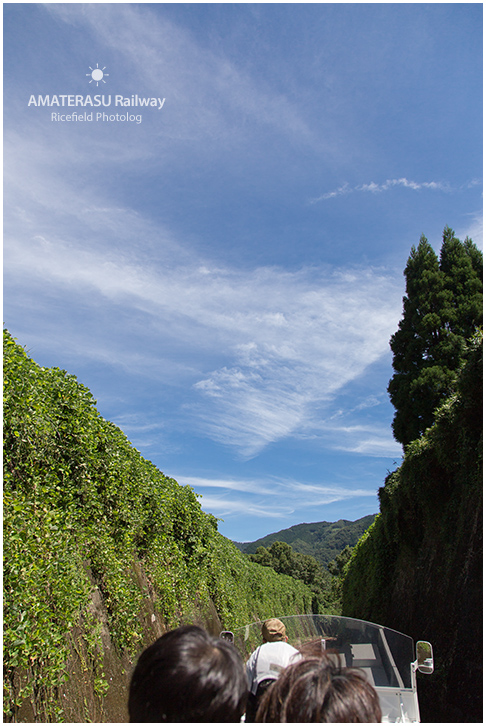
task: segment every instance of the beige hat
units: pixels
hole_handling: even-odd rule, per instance
[[[284,624],[278,619],[274,618],[265,621],[262,626],[262,636],[265,641],[270,642],[284,640],[286,636],[286,630]]]

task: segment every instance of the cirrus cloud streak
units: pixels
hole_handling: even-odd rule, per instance
[[[342,501],[363,497],[374,498],[377,493],[360,487],[345,487],[337,485],[313,484],[292,480],[279,479],[275,477],[263,479],[213,479],[181,475],[176,477],[179,483],[191,486],[200,497],[203,508],[219,516],[231,517],[243,512],[250,513],[256,517],[282,519],[313,507],[320,507]],[[235,496],[235,492],[244,495],[253,495],[251,501],[246,497]],[[272,507],[268,507],[268,495],[272,495]],[[217,490],[225,490],[220,495]],[[262,496],[261,501],[257,495]]]
[[[385,183],[378,184],[374,182],[351,186],[346,182],[338,188],[332,191],[326,193],[314,199],[309,203],[314,203],[357,192],[381,193],[397,187],[402,187],[416,191],[419,191],[424,189],[447,192],[451,192],[451,185],[447,182],[439,182],[435,181],[425,182],[417,182],[403,178],[388,179]]]

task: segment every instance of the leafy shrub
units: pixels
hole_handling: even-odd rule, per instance
[[[267,548],[261,546],[257,548],[256,553],[247,555],[251,561],[273,569],[278,573],[285,574],[305,583],[313,591],[313,612],[323,612],[336,611],[339,607],[336,597],[336,587],[330,572],[312,556],[295,551],[288,543],[276,541]]]

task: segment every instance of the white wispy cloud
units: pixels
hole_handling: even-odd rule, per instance
[[[271,90],[232,62],[228,57],[210,49],[193,34],[161,14],[153,12],[149,5],[96,3],[88,4],[47,4],[48,11],[67,24],[80,25],[92,35],[94,40],[113,53],[119,64],[115,70],[134,80],[141,92],[166,97],[163,127],[160,132],[160,139],[170,139],[177,147],[180,156],[180,143],[190,143],[192,149],[197,142],[199,152],[209,151],[213,155],[218,148],[233,148],[246,139],[245,127],[252,134],[252,125],[285,134],[288,138],[298,138],[300,142],[315,143],[315,138],[298,106],[285,95]],[[151,143],[158,143],[156,136]],[[331,151],[332,143],[326,146]]]
[[[466,222],[462,227],[457,229],[456,232],[460,239],[464,239],[468,237],[481,249],[483,249],[483,214],[481,210],[470,214]]]
[[[253,479],[214,479],[181,475],[176,476],[177,482],[191,486],[200,497],[202,508],[219,516],[232,516],[243,512],[257,517],[284,518],[295,513],[306,510],[310,507],[320,507],[341,501],[351,500],[360,497],[374,498],[377,492],[359,487],[345,487],[337,485],[312,484],[300,481],[280,479],[276,477]],[[251,495],[251,498],[234,497],[234,492]],[[216,490],[223,490],[222,494],[216,494]],[[269,504],[268,495],[271,495],[271,507]]]
[[[368,366],[388,352],[388,341],[400,314],[400,287],[396,278],[371,269],[362,269],[351,274],[337,273],[328,277],[324,272],[315,279],[315,272],[291,275],[274,270],[262,289],[251,297],[258,300],[258,314],[246,305],[232,316],[242,339],[248,342],[233,347],[232,354],[235,365],[218,368],[196,383],[195,387],[205,398],[207,403],[197,408],[206,429],[218,441],[238,448],[243,456],[254,456],[264,445],[290,435],[313,436],[328,404],[345,385],[360,376]]]
[[[388,340],[401,313],[402,277],[396,272],[364,266],[340,270],[308,267],[290,271],[277,267],[232,268],[200,254],[195,245],[159,220],[155,221],[120,202],[112,180],[135,163],[138,175],[156,148],[171,156],[171,138],[190,140],[193,150],[241,137],[235,133],[235,118],[242,112],[256,124],[310,141],[312,136],[297,111],[283,96],[266,91],[232,64],[198,45],[190,34],[150,12],[146,6],[75,5],[47,5],[48,11],[69,24],[81,24],[113,51],[122,47],[133,73],[147,93],[160,87],[161,77],[177,96],[177,111],[167,113],[161,132],[111,139],[109,130],[102,136],[60,135],[55,124],[36,125],[28,116],[29,133],[10,121],[6,130],[5,264],[11,311],[29,310],[30,319],[43,317],[43,332],[49,326],[50,346],[142,376],[161,387],[170,384],[193,394],[184,398],[180,411],[199,432],[237,450],[244,457],[254,456],[267,445],[291,435],[313,436],[330,400],[388,351]],[[78,325],[67,320],[75,309]]]
[[[439,182],[435,181],[425,182],[416,182],[403,177],[396,179],[389,179],[382,183],[371,182],[353,186],[346,182],[336,189],[325,193],[316,198],[310,200],[310,203],[315,203],[333,198],[358,192],[381,193],[397,187],[402,187],[416,191],[424,190],[433,190],[447,192],[451,192],[451,185],[447,182]]]
[[[213,489],[221,489],[238,492],[262,494],[270,494],[275,491],[275,479],[241,479],[227,478],[223,479],[219,478],[197,477],[181,475],[178,479],[182,484],[186,484],[197,490],[210,488]]]
[[[243,457],[253,456],[268,444],[293,434],[308,435],[309,424],[315,421],[314,408],[331,400],[342,388],[388,351],[388,341],[401,312],[402,277],[396,272],[366,267],[330,270],[309,267],[291,271],[274,266],[240,270],[219,264],[201,255],[193,245],[168,228],[113,200],[106,190],[78,184],[76,176],[66,184],[65,163],[60,156],[52,168],[43,150],[45,141],[33,132],[27,142],[29,154],[16,131],[11,132],[5,169],[8,185],[6,199],[4,256],[7,288],[15,291],[9,306],[31,310],[30,315],[43,315],[46,320],[63,315],[59,308],[83,308],[85,322],[67,335],[53,324],[50,346],[71,347],[81,356],[127,369],[155,380],[192,385],[200,403],[188,403],[185,411],[205,435],[237,449]],[[103,323],[94,345],[84,338],[98,328],[99,309],[103,310]],[[124,330],[119,325],[120,315],[124,321]]]
[[[220,517],[228,517],[243,514],[247,517],[253,517],[267,519],[281,519],[292,515],[296,509],[292,506],[276,504],[269,505],[268,501],[259,503],[251,499],[230,499],[223,497],[218,497],[207,495],[202,495],[200,500],[202,508],[206,511]]]
[[[302,435],[303,438],[311,438],[322,442],[322,446],[333,450],[346,451],[350,453],[363,454],[372,457],[379,457],[402,458],[402,447],[393,438],[390,426],[379,426],[365,423],[344,425],[332,415],[328,416],[324,415],[321,419],[316,419],[309,422],[310,426]],[[345,412],[347,421],[353,418],[353,409],[351,408]]]
[[[400,315],[402,284],[397,273],[368,267],[332,271],[307,267],[297,271],[266,267],[240,271],[211,263],[175,239],[169,232],[128,209],[121,209],[99,198],[101,212],[94,218],[87,200],[78,189],[64,194],[77,194],[78,205],[68,204],[53,215],[53,202],[38,197],[35,223],[13,209],[9,212],[5,248],[8,285],[14,285],[21,305],[31,305],[38,313],[68,296],[94,318],[101,305],[110,345],[98,341],[94,349],[87,346],[85,357],[111,358],[112,363],[160,381],[163,372],[172,367],[171,376],[193,386],[201,401],[187,406],[187,413],[194,416],[204,434],[239,450],[244,457],[253,456],[267,444],[308,429],[315,405],[328,402],[347,384],[388,351],[388,341]],[[71,331],[72,343],[63,339],[61,345],[72,345],[82,353],[77,331]],[[121,314],[132,334],[128,342],[117,322]]]

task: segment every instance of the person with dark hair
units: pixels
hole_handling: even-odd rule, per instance
[[[164,634],[141,654],[131,678],[128,705],[130,723],[181,722],[240,722],[245,710],[247,697],[247,685],[243,662],[238,652],[232,644],[210,635],[199,626],[190,625],[180,627]]]
[[[329,656],[305,658],[289,666],[266,692],[263,697],[256,716],[256,722],[267,722],[282,723],[291,722],[304,723],[308,722],[381,723],[381,710],[377,693],[367,680],[363,672],[356,669],[338,666]]]

